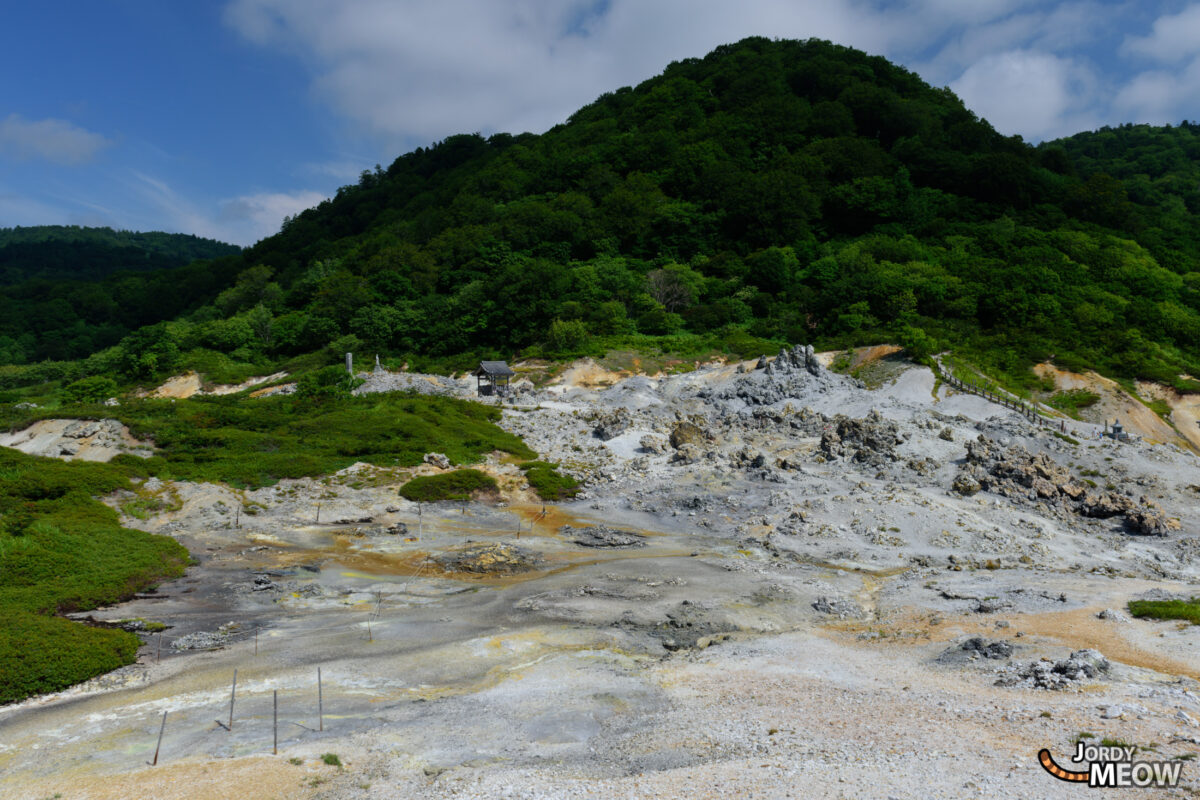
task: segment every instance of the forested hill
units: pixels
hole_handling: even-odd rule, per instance
[[[228,259],[241,253],[240,247],[190,235],[68,226],[0,227],[0,364],[41,362],[46,359],[77,359],[111,346],[138,328],[173,318],[210,300],[238,271],[224,271],[221,264],[200,259]]]
[[[1080,177],[1090,182],[1107,183],[1113,199],[1110,222],[1138,231],[1157,225],[1166,243],[1193,256],[1200,248],[1200,228],[1195,224],[1200,210],[1200,123],[1184,121],[1178,126],[1123,125],[1077,135],[1042,146],[1063,150]]]
[[[237,363],[269,365],[307,352],[357,350],[402,356],[584,352],[608,346],[706,341],[746,355],[784,341],[833,346],[897,338],[919,352],[942,346],[962,350],[1017,378],[1044,357],[1113,374],[1177,381],[1180,373],[1200,374],[1200,281],[1195,206],[1184,189],[1160,180],[1153,195],[1138,194],[1135,175],[1116,177],[1094,170],[1071,140],[1035,148],[999,134],[952,95],[887,60],[826,42],[752,38],[669,66],[661,76],[604,95],[543,135],[459,135],[401,157],[284,224],[283,231],[234,257],[238,279],[185,319],[139,331],[116,349],[88,361],[87,371],[114,369],[133,380],[177,369],[214,350]]]
[[[109,228],[94,228],[74,226],[34,226],[26,227],[0,228],[0,285],[9,285],[33,278],[50,280],[97,279],[121,270],[153,270],[180,266],[198,259],[208,259],[237,254],[240,247],[192,235],[149,232],[115,231]]]

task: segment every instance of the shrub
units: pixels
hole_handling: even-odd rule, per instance
[[[1161,601],[1151,600],[1135,600],[1129,602],[1128,607],[1131,614],[1136,617],[1164,620],[1183,620],[1196,624],[1200,624],[1200,597],[1194,597],[1187,601],[1179,599]]]
[[[1056,392],[1048,398],[1047,404],[1066,413],[1072,417],[1078,419],[1080,410],[1096,404],[1100,399],[1099,394],[1083,389]]]
[[[482,472],[472,469],[461,469],[451,472],[414,478],[401,487],[400,495],[413,502],[435,502],[447,500],[461,500],[469,498],[474,492],[497,492],[498,487],[494,479]]]
[[[149,460],[132,459],[144,471],[192,480],[224,481],[242,486],[267,486],[283,478],[309,477],[335,472],[359,460],[383,467],[420,465],[426,452],[443,452],[455,463],[472,463],[495,449],[524,459],[536,456],[518,437],[496,427],[500,409],[457,399],[392,393],[328,399],[318,402],[288,397],[261,398],[249,403],[236,397],[207,397],[169,402],[152,400],[132,402],[111,410],[114,417],[129,425],[135,436],[154,440],[159,454]]]
[[[358,379],[347,373],[343,366],[332,365],[303,376],[297,382],[296,396],[303,399],[320,400],[326,400],[350,397],[353,389],[362,384],[362,380]]]
[[[553,351],[564,352],[576,351],[586,345],[589,339],[589,334],[583,322],[579,320],[564,320],[556,319],[550,325],[548,335],[548,342]]]
[[[117,394],[117,385],[113,379],[103,376],[91,376],[71,383],[62,390],[64,400],[69,403],[99,403]]]
[[[183,547],[170,538],[119,527],[115,512],[93,498],[126,486],[135,468],[112,464],[70,463],[34,457],[0,448],[0,521],[0,573],[5,579],[0,584],[0,703],[18,700],[35,693],[55,691],[134,661],[139,643],[138,637],[124,631],[89,627],[51,614],[76,609],[87,609],[118,602],[147,585],[181,574],[188,556]]]
[[[923,363],[939,350],[939,345],[937,341],[922,329],[906,325],[902,328],[900,337],[901,343],[914,361]]]
[[[580,489],[580,483],[571,476],[562,474],[557,471],[557,465],[539,461],[521,463],[520,468],[525,472],[526,478],[530,485],[543,500],[554,501],[572,498],[577,495]]]

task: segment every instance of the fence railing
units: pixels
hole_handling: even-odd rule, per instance
[[[1042,417],[1032,405],[1021,400],[992,391],[986,387],[967,382],[952,374],[938,360],[937,364],[939,376],[946,384],[962,392],[972,394],[983,398],[1015,411],[1025,417],[1030,423],[1040,426],[1046,423]]]

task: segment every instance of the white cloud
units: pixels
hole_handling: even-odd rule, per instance
[[[278,232],[285,217],[293,216],[306,209],[315,206],[328,197],[323,193],[311,189],[290,193],[275,192],[244,195],[222,203],[217,222],[234,230],[245,231],[246,237],[230,241],[241,244],[247,244]]]
[[[88,131],[67,121],[56,119],[28,120],[15,113],[0,121],[0,152],[20,160],[40,158],[59,164],[72,165],[88,162],[100,151],[112,144],[110,140],[99,134]]]
[[[306,175],[333,179],[344,183],[357,181],[364,170],[373,170],[374,164],[368,164],[366,160],[345,159],[322,162],[311,162],[301,166],[297,173]]]
[[[1184,119],[1197,119],[1197,109],[1200,105],[1200,56],[1184,68],[1172,71],[1156,70],[1140,73],[1118,92],[1113,101],[1113,108],[1127,118],[1154,124],[1175,124]]]
[[[504,3],[471,0],[229,0],[225,21],[249,41],[295,55],[310,69],[314,95],[390,151],[468,131],[544,131],[602,93],[656,75],[672,60],[701,56],[718,45],[753,35],[798,39],[825,38],[916,65],[934,84],[958,86],[973,106],[1001,129],[1034,138],[1068,132],[1067,125],[1090,122],[1082,101],[1100,104],[1087,64],[1073,54],[1113,30],[1126,10],[1093,0],[1047,4],[1038,0],[904,0],[884,3],[877,0],[614,0],[516,0]]]
[[[591,0],[524,0],[502,3],[461,0],[417,0],[405,3],[376,0],[233,0],[226,10],[226,21],[249,40],[298,55],[312,69],[314,93],[338,111],[390,145],[420,143],[465,131],[544,131],[605,91],[651,77],[673,60],[705,54],[715,46],[755,34],[786,38],[824,37],[877,52],[902,33],[887,16],[869,9],[863,0],[761,0],[736,4],[717,0],[614,0],[603,6]]]
[[[165,220],[168,229],[246,246],[278,232],[285,216],[292,216],[325,200],[328,195],[314,190],[303,190],[292,192],[267,192],[248,194],[220,201],[210,208],[202,208],[185,198],[164,181],[143,173],[134,171],[135,185],[156,219]]]
[[[1112,22],[1112,16],[1092,0],[1065,3],[1052,8],[1035,8],[989,20],[986,24],[975,24],[957,27],[927,63],[918,65],[918,71],[934,84],[948,83],[962,75],[964,71],[986,57],[1014,50],[1027,50],[1057,53],[1070,52],[1096,39]]]
[[[1147,72],[1133,77],[1119,58],[1147,56],[1182,65],[1200,51],[1200,2],[1147,23],[1144,6],[1124,0],[741,0],[509,0],[229,0],[224,13],[227,24],[250,42],[293,55],[306,66],[314,96],[351,124],[350,129],[389,154],[460,132],[544,131],[604,92],[652,77],[673,60],[702,56],[716,46],[753,35],[797,39],[820,37],[886,56],[915,70],[935,85],[951,85],[974,110],[1002,131],[1035,140],[1069,134],[1133,112],[1135,121],[1182,118],[1196,94],[1170,73]],[[352,181],[347,165],[329,165],[325,174]]]
[[[1095,78],[1085,66],[1073,60],[1039,52],[1015,50],[984,57],[969,67],[951,86],[967,105],[1005,134],[1019,134],[1034,139],[1049,138],[1076,132],[1095,123],[1088,112],[1095,100]]]
[[[1151,31],[1147,36],[1128,36],[1121,47],[1123,53],[1166,62],[1179,61],[1200,52],[1200,4],[1193,4],[1178,13],[1160,16],[1154,23]]]

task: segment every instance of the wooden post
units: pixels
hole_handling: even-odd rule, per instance
[[[161,659],[162,632],[159,632],[156,653],[156,663],[160,663]]]
[[[232,726],[236,686],[237,670],[235,667],[231,689],[230,711],[229,718],[229,723],[226,730],[232,731]]]
[[[240,529],[240,514],[241,504],[239,503],[235,509],[235,528]]]
[[[369,614],[367,621],[368,630],[369,636],[369,642],[373,642],[373,636],[371,626],[371,619]]]
[[[316,518],[315,523],[319,525],[319,520],[321,505],[322,504],[318,503],[316,509]]]
[[[257,626],[255,629],[255,657],[258,653],[258,639],[259,629]]]
[[[273,690],[273,754],[277,756],[277,742],[278,720],[278,705],[277,690]]]
[[[167,711],[164,711],[161,725],[155,752],[151,766],[156,766],[158,757],[165,728],[165,723],[167,715]]]
[[[323,696],[322,689],[321,668],[318,666],[318,702],[319,724],[319,730],[323,732]]]

